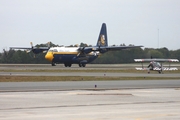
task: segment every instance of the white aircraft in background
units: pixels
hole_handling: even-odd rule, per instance
[[[101,54],[105,53],[109,51],[119,50],[131,48],[142,47],[144,46],[108,46],[108,41],[106,28],[106,24],[104,22],[102,25],[96,46],[88,47],[54,47],[50,48],[45,56],[46,59],[51,62],[52,66],[55,66],[55,64],[63,63],[65,66],[66,67],[71,67],[72,64],[78,64],[80,68],[81,67],[85,67],[87,63],[89,63],[96,59]],[[110,57],[109,59],[111,59]]]
[[[149,74],[151,69],[153,71],[158,71],[159,73],[163,73],[163,71],[166,71],[179,70],[175,67],[170,67],[170,63],[173,62],[179,62],[179,60],[177,59],[134,59],[135,62],[141,62],[142,63],[142,67],[141,68],[137,68],[136,66],[136,70],[147,70]],[[169,67],[163,67],[162,62],[169,62]],[[150,64],[146,67],[143,66],[144,61],[145,62],[150,62]]]

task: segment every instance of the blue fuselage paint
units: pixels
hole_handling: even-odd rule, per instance
[[[78,57],[77,55],[73,54],[53,54],[54,58],[53,58],[52,62],[59,63],[72,63],[70,64],[77,63],[77,64],[80,63],[82,61],[87,61],[87,63],[89,63],[96,59],[98,56],[91,55],[84,57]]]

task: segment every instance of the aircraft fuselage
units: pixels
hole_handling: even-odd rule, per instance
[[[52,63],[53,66],[56,63],[65,63],[63,64],[67,67],[71,67],[71,64],[79,64],[80,68],[81,66],[85,67],[85,64],[89,63],[96,59],[98,56],[99,52],[95,51],[93,51],[87,54],[80,54],[79,47],[54,47],[50,48],[45,56],[46,59]]]

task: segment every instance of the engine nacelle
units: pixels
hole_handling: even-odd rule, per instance
[[[84,60],[79,62],[82,64],[87,64],[89,62],[86,60]]]
[[[84,62],[84,64],[87,63],[88,59],[88,57],[86,56],[82,57],[75,57],[72,59],[74,63]]]

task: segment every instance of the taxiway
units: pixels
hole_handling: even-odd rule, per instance
[[[61,119],[66,120],[116,120],[120,119],[127,120],[170,120],[168,119],[179,120],[180,118],[180,80],[123,80],[119,81],[80,81],[58,82],[0,82],[0,119],[5,120],[37,120],[41,119],[46,120],[53,119],[57,120]],[[63,72],[63,73],[23,72],[5,72],[1,71],[0,75],[11,76],[21,75],[22,76],[67,76],[113,76],[155,76],[159,77],[164,76],[175,76],[179,77],[179,73],[161,74],[154,74],[132,73],[87,73],[82,72],[80,73],[76,72],[68,73]],[[14,69],[46,69],[46,67],[28,66],[24,66],[17,67],[10,66]],[[0,69],[2,70],[6,70],[10,68],[9,66],[2,66]],[[98,69],[107,69],[107,67],[97,68]],[[120,69],[117,67],[113,68],[113,66],[110,67],[113,69]],[[59,69],[59,68],[50,68],[47,69]],[[85,69],[93,69],[91,67],[89,68],[82,68]],[[60,68],[61,70],[66,68]],[[76,67],[71,69],[77,69]]]

